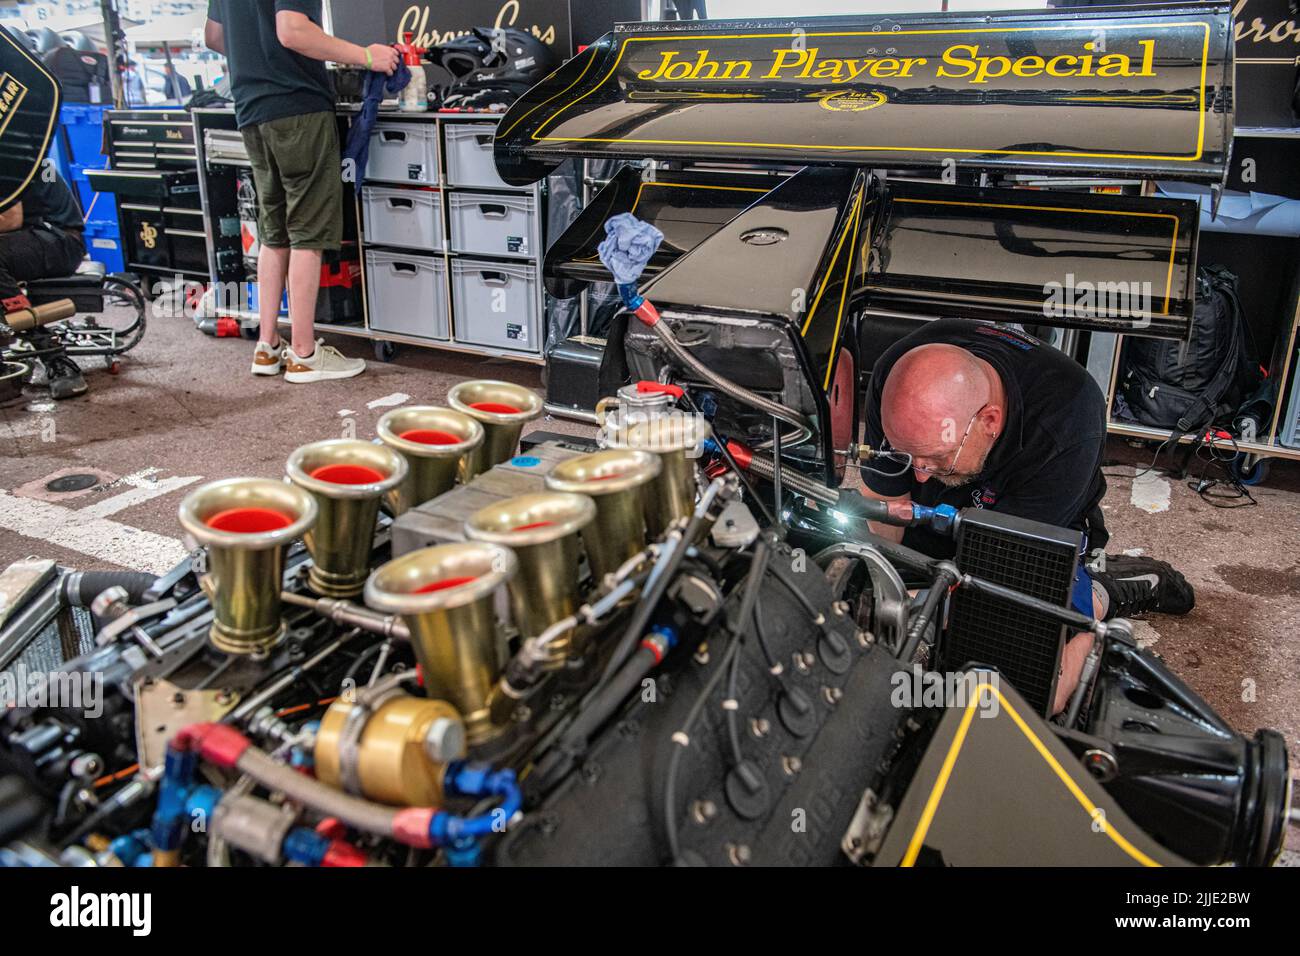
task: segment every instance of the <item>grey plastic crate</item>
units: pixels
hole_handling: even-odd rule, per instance
[[[452,291],[456,341],[502,349],[538,352],[541,346],[538,310],[538,279],[536,265],[459,258],[452,260]]]
[[[504,189],[512,188],[501,179],[497,172],[493,156],[493,143],[496,123],[481,122],[443,123],[446,167],[448,184],[454,186],[479,187]]]
[[[538,251],[539,239],[536,207],[533,194],[518,194],[451,192],[448,197],[451,249],[456,252],[506,256],[531,257]]]
[[[369,327],[375,330],[442,340],[449,339],[449,328],[445,261],[440,257],[373,249],[365,251],[366,269],[366,285],[369,310]]]
[[[363,187],[363,206],[367,242],[378,245],[391,245],[430,251],[442,251],[444,247],[440,193],[432,190],[368,185]]]
[[[437,127],[431,122],[377,122],[371,133],[369,154],[365,176],[367,180],[438,185]]]

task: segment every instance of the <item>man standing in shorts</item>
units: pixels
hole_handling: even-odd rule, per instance
[[[333,98],[323,63],[331,61],[391,74],[397,66],[397,54],[390,46],[379,43],[364,47],[327,35],[321,27],[321,0],[210,0],[204,38],[208,47],[227,56],[237,120],[252,164],[259,205],[258,229],[261,248],[258,264],[260,334],[252,365],[253,375],[277,375],[283,367],[287,382],[302,383],[351,377],[365,370],[365,360],[348,358],[315,338],[314,318],[323,251],[340,247],[342,227],[340,158]],[[292,338],[287,348],[278,334],[278,312],[287,277]]]

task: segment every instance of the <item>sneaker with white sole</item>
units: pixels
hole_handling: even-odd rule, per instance
[[[251,370],[252,374],[265,376],[278,375],[282,368],[282,358],[285,347],[283,342],[273,346],[261,341],[256,344]]]
[[[1127,617],[1146,612],[1153,612],[1180,615],[1189,613],[1196,605],[1193,586],[1168,563],[1143,556],[1105,555],[1104,570],[1089,568],[1090,577],[1104,587],[1109,597],[1109,607],[1106,617]]]
[[[341,379],[353,377],[365,371],[367,365],[363,359],[353,359],[345,357],[335,347],[323,345],[323,340],[318,340],[313,354],[306,358],[299,357],[290,346],[285,352],[285,381],[292,383],[308,383],[334,379]]]

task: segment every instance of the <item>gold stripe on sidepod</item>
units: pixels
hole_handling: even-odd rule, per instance
[[[973,202],[968,201],[936,200],[913,198],[894,198],[892,202],[938,205],[969,206],[980,208],[1001,208],[1128,216],[1148,218],[1165,218],[1173,220],[1174,228],[1170,249],[1163,311],[1157,314],[1168,315],[1172,286],[1172,274],[1174,269],[1179,222],[1178,217],[1172,214],[1137,212],[1128,212],[1120,210],[1103,210],[1080,208]],[[1024,302],[1032,304],[1032,300],[1007,300]]]
[[[665,42],[669,37],[629,37],[624,39],[610,71],[592,88],[545,119],[530,136],[535,141],[633,143],[671,145],[725,146],[782,149],[806,149],[1032,155],[1084,158],[1147,159],[1161,161],[1195,161],[1200,159],[1204,150],[1205,120],[1205,96],[1210,24],[1204,20],[1155,25],[1145,24],[1092,24],[1093,29],[1112,30],[1141,29],[1171,29],[1179,27],[1201,27],[1204,31],[1200,75],[1198,136],[1195,154],[1183,157],[1138,154],[927,147],[909,147],[857,145],[853,146],[721,141],[664,140],[621,137],[610,138],[539,136],[542,129],[556,120],[561,114],[604,85],[617,68],[629,44],[633,42]],[[1077,24],[1055,27],[989,28],[902,31],[886,34],[870,31],[856,31],[797,34],[803,37],[946,35],[981,33],[1052,32],[1085,29]],[[760,34],[727,34],[690,36],[690,40],[794,38],[795,33],[764,33]],[[576,85],[578,80],[546,102],[550,102]]]
[[[841,327],[847,290],[850,284],[853,255],[851,250],[846,262],[845,272],[833,338],[831,342],[827,360],[827,368],[824,389],[828,389],[834,365],[834,354]],[[820,288],[808,313],[808,317],[801,331],[801,336],[805,337],[812,323],[822,296],[831,281],[830,277],[833,272],[844,243],[850,232],[850,228],[847,222],[838,242],[830,264],[827,270],[827,278]],[[863,192],[861,188],[855,193],[853,209],[848,213],[852,218],[852,228],[853,240],[850,249],[856,248],[856,241],[861,215],[861,203]]]
[[[1104,834],[1132,859],[1146,867],[1157,867],[1162,865],[1134,846],[1116,830],[1104,813],[1090,801],[1088,797],[996,687],[984,682],[967,705],[961,722],[950,746],[900,866],[910,867],[914,865],[945,790],[975,714],[975,709],[986,690],[997,694],[1001,706],[1011,717],[1019,729],[1088,815],[1090,825],[1099,823]]]
[[[48,73],[41,64],[34,60],[21,45],[5,36],[5,40],[26,59],[36,67],[41,75],[47,79],[51,79]],[[40,152],[46,154],[60,110],[52,110]],[[40,165],[37,164],[21,185],[7,197],[0,199],[0,205],[8,203],[21,194],[30,183]],[[55,83],[55,100],[57,104],[61,99],[57,85]]]

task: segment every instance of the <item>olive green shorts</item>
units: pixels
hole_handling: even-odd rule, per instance
[[[331,112],[322,111],[276,119],[243,128],[241,132],[253,170],[259,205],[259,241],[268,247],[328,250],[339,249],[342,231],[340,154],[335,115]]]

